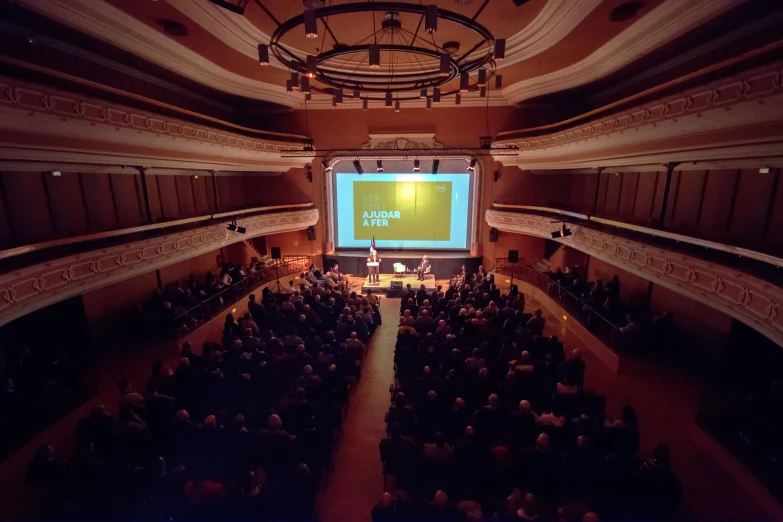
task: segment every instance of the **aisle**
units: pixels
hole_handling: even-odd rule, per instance
[[[334,457],[334,470],[329,477],[326,491],[321,490],[317,502],[318,517],[320,522],[369,521],[371,509],[378,501],[383,491],[382,468],[378,446],[380,441],[386,436],[384,418],[389,406],[389,385],[393,380],[393,361],[399,311],[399,299],[385,299],[381,303],[381,312],[384,322],[373,335],[364,364],[363,375],[353,395],[347,417],[343,423],[343,434]]]

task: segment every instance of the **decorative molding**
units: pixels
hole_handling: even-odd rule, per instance
[[[498,64],[498,70],[528,59],[545,51],[559,42],[575,29],[592,11],[600,5],[601,0],[569,0],[563,1],[551,0],[546,2],[544,6],[535,19],[519,32],[507,39],[505,57],[503,61]]]
[[[361,146],[362,149],[396,149],[400,150],[421,149],[444,149],[443,145],[435,140],[435,133],[406,133],[402,134],[396,133],[370,133],[369,136],[370,141]]]
[[[725,266],[713,264],[701,259],[598,231],[579,225],[571,225],[572,233],[570,237],[555,240],[635,274],[729,315],[752,327],[783,347],[783,289],[751,275]],[[547,217],[531,214],[508,212],[488,209],[484,216],[489,225],[503,231],[551,239],[551,233],[559,227]]]
[[[554,0],[547,2],[534,20],[517,33],[507,39],[506,53],[504,61],[498,64],[498,69],[517,63],[543,52],[564,38],[600,4],[600,0],[574,0],[564,1]],[[270,36],[249,21],[246,17],[237,15],[208,2],[165,0],[173,7],[192,20],[224,43],[238,52],[255,60],[258,56],[257,43],[270,42]],[[343,69],[349,72],[354,71],[357,63],[349,60],[333,59],[329,64],[335,69]],[[414,62],[408,63],[395,63],[395,70],[402,72],[417,72],[422,67]],[[281,63],[271,56],[270,65],[287,70]],[[303,59],[308,54],[298,49],[291,49],[294,54]]]
[[[286,93],[284,87],[236,74],[207,59],[130,15],[104,1],[90,0],[15,0],[30,9],[111,43],[125,50],[210,87],[241,96],[269,101],[297,109],[304,109],[303,96]],[[522,100],[588,83],[626,66],[640,56],[646,54],[671,41],[704,22],[747,0],[667,0],[586,58],[566,68],[513,84],[493,94],[489,102],[492,106],[516,104]],[[506,68],[547,50],[571,33],[596,7],[598,0],[550,0],[530,24],[515,35],[508,38],[506,58],[499,67]],[[168,1],[171,5],[231,47],[246,56],[257,59],[257,42],[268,41],[268,36],[243,17],[237,16],[205,1]],[[332,109],[330,96],[316,94],[308,105],[309,109]],[[479,98],[477,93],[470,93],[462,98],[462,106],[486,106],[486,99]],[[337,108],[349,109],[362,107],[359,101],[347,101]],[[404,105],[418,108],[425,105],[415,100]]]
[[[140,148],[139,156],[133,155],[136,163],[142,158],[149,159],[155,166],[175,166],[181,168],[208,168],[215,165],[197,157],[209,157],[220,165],[233,167],[251,166],[256,170],[272,170],[281,171],[304,166],[312,157],[282,157],[283,153],[290,151],[302,151],[302,144],[273,140],[262,140],[124,106],[93,98],[89,98],[13,79],[0,77],[0,130],[71,140],[81,139],[89,144],[86,149],[66,148],[49,145],[25,145],[22,138],[19,144],[4,142],[0,146],[17,149],[17,153],[2,153],[5,159],[34,159],[39,161],[56,160],[60,154],[65,154],[68,161],[95,163],[92,153],[98,155],[97,161],[104,161],[106,155],[117,156],[118,152],[107,152],[107,143]],[[56,158],[44,157],[47,151]],[[114,158],[109,164],[117,164],[118,160]],[[161,151],[169,152],[168,159]],[[184,152],[189,159],[182,160]]]
[[[308,209],[255,216],[237,220],[238,225],[246,228],[247,232],[243,234],[228,231],[224,223],[212,225],[155,238],[92,251],[62,258],[0,275],[0,325],[57,302],[178,262],[188,259],[249,238],[282,232],[301,230],[316,224],[319,219],[318,209]]]
[[[581,167],[600,166],[623,164],[640,164],[661,161],[724,159],[745,156],[779,156],[782,136],[768,133],[756,140],[747,138],[749,126],[780,122],[783,118],[783,98],[781,94],[782,62],[767,67],[753,70],[623,111],[608,117],[601,118],[552,134],[521,139],[497,140],[491,147],[496,151],[519,150],[518,157],[495,157],[504,164],[520,164],[535,165],[540,168],[545,164],[562,167],[573,160]],[[744,128],[725,141],[714,141],[710,145],[695,148],[683,140],[674,148],[649,152],[638,149],[638,145],[673,138],[685,138],[706,133]],[[610,158],[606,157],[612,148],[637,146],[638,155]],[[593,153],[592,163],[578,157]],[[593,155],[603,150],[605,154],[598,159]],[[664,158],[659,157],[659,153],[670,153]],[[685,156],[671,156],[681,152]]]
[[[726,12],[747,0],[667,0],[642,17],[587,57],[567,67],[542,75],[515,83],[503,89],[503,95],[514,105],[524,100],[586,84],[606,76],[628,65],[643,56],[685,34],[696,27]]]
[[[303,96],[294,97],[287,93],[285,87],[251,79],[232,72],[206,59],[199,54],[121,10],[102,0],[15,0],[26,8],[77,29],[200,83],[222,91],[250,98],[269,101],[293,108],[303,108]]]

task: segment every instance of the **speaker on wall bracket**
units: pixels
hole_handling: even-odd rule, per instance
[[[315,241],[316,239],[316,231],[314,226],[310,226],[306,229],[307,233],[307,239],[310,241]]]
[[[494,243],[498,241],[498,229],[497,229],[493,227],[493,228],[490,229],[489,234],[489,241]]]
[[[281,259],[282,257],[281,252],[281,248],[279,247],[271,247],[271,258],[274,259]]]
[[[508,257],[508,262],[511,263],[515,264],[519,262],[519,251],[517,250],[509,250]]]

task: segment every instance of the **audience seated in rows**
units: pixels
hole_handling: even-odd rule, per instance
[[[77,452],[69,459],[61,458],[51,446],[41,446],[27,469],[27,480],[40,496],[46,517],[88,520],[312,520],[315,491],[330,467],[332,451],[350,395],[360,375],[367,342],[381,316],[366,297],[339,286],[328,288],[318,285],[291,294],[274,294],[265,288],[260,302],[251,294],[247,312],[239,321],[227,314],[220,342],[206,342],[200,351],[185,341],[174,361],[153,363],[148,382],[139,392],[127,378],[119,382],[116,412],[99,405],[76,428]]]
[[[680,500],[679,482],[671,469],[666,445],[656,445],[651,461],[639,458],[638,420],[631,405],[623,406],[621,419],[612,419],[605,414],[605,400],[585,388],[585,363],[580,350],[573,350],[567,359],[563,345],[556,336],[545,337],[546,321],[541,310],[525,313],[521,295],[515,287],[502,296],[491,275],[481,278],[468,274],[444,291],[406,290],[401,300],[401,319],[395,351],[396,374],[387,418],[388,436],[379,444],[386,485],[393,479],[396,491],[390,488],[372,512],[373,520],[463,520],[471,514],[499,520],[597,520],[597,514],[607,518],[658,518],[673,515]],[[421,317],[429,317],[443,335],[422,328]],[[619,281],[608,285],[616,292]]]

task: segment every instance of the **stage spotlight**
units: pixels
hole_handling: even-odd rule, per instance
[[[434,159],[432,165],[432,173],[433,175],[437,174],[440,162],[439,159]]]
[[[377,160],[376,165],[377,163],[377,172],[384,172],[383,163],[383,161],[381,160]]]
[[[238,233],[242,233],[242,234],[246,233],[246,227],[236,226],[236,230]]]
[[[570,236],[572,233],[571,229],[567,228],[565,222],[559,230],[551,233],[552,238],[554,239],[566,237]]]
[[[331,172],[332,170],[332,168],[326,160],[322,160],[321,163],[322,166],[325,172]]]
[[[477,159],[476,158],[472,158],[467,168],[468,171],[475,171],[475,168],[477,163]]]
[[[358,175],[359,174],[360,175],[364,173],[364,171],[361,165],[361,162],[357,159],[353,160],[353,165]]]
[[[237,231],[237,227],[236,223],[232,222],[227,225],[227,229],[230,231]]]
[[[420,172],[420,161],[419,159],[415,159],[413,165],[413,171],[416,172]]]

